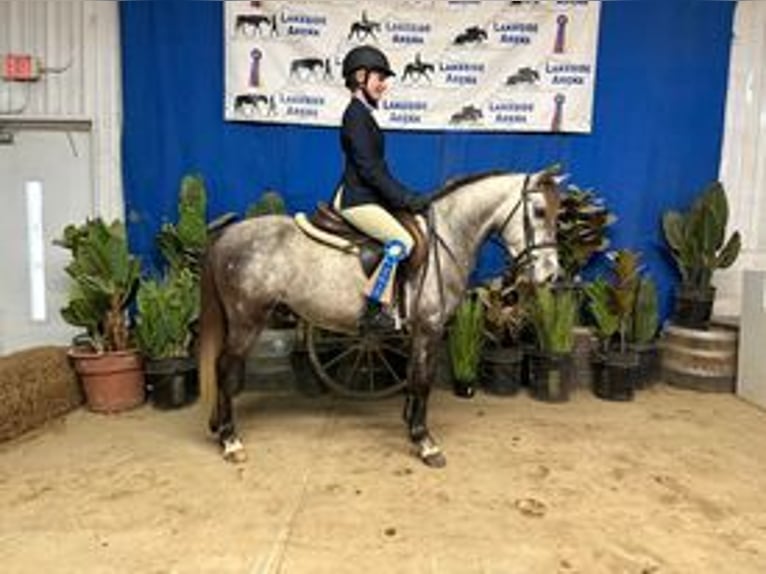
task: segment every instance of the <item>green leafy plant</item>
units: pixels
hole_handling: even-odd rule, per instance
[[[653,341],[657,334],[659,323],[658,300],[656,286],[650,277],[641,277],[639,281],[630,333],[631,342],[641,344],[647,344]]]
[[[483,339],[484,321],[484,310],[480,301],[475,296],[469,296],[461,302],[457,309],[448,337],[448,344],[453,372],[456,379],[462,382],[472,382],[477,379]]]
[[[576,320],[578,307],[575,295],[571,290],[556,290],[548,285],[542,285],[534,288],[527,303],[529,311],[529,316],[537,337],[538,344],[541,350],[548,353],[567,353],[572,351],[574,340],[573,330]]]
[[[188,175],[182,179],[178,202],[178,219],[176,223],[164,223],[156,237],[158,248],[167,262],[172,273],[177,273],[184,269],[188,269],[194,276],[199,277],[201,256],[207,244],[208,236],[208,227],[206,222],[207,196],[204,181],[200,175]]]
[[[656,288],[653,282],[648,278],[641,277],[639,261],[639,254],[627,249],[622,249],[610,254],[611,266],[608,279],[600,277],[584,287],[588,302],[588,309],[595,322],[599,338],[607,348],[613,338],[617,335],[620,353],[627,353],[628,343],[645,343],[651,341],[656,333],[658,321]]]
[[[669,211],[663,214],[662,223],[664,235],[682,278],[682,287],[690,291],[703,292],[710,290],[713,273],[718,269],[727,268],[734,263],[741,249],[741,235],[737,230],[726,240],[726,228],[728,220],[728,204],[724,188],[720,182],[713,182],[696,198],[688,212]]]
[[[229,224],[237,215],[231,212],[226,213],[209,222],[207,220],[207,193],[203,178],[198,175],[187,175],[182,180],[178,197],[177,222],[163,224],[156,237],[156,244],[173,274],[185,269],[189,270],[195,277],[199,277],[202,255],[212,234]]]
[[[605,207],[604,201],[592,191],[583,190],[571,185],[562,193],[557,221],[557,243],[559,247],[559,261],[565,280],[571,282],[575,280],[583,269],[595,254],[606,250],[610,244],[606,235],[608,229],[618,218]]]
[[[594,320],[598,337],[604,346],[608,346],[612,338],[619,329],[619,319],[612,306],[611,291],[611,286],[603,277],[599,277],[584,287],[588,302],[587,307]]]
[[[268,215],[283,215],[287,213],[285,201],[277,191],[267,190],[261,196],[258,200],[250,205],[246,211],[246,218]]]
[[[192,335],[191,328],[199,313],[199,291],[196,280],[188,269],[183,269],[177,273],[171,273],[160,281],[150,279],[142,280],[137,293],[137,307],[136,336],[139,347],[144,355],[151,359],[188,357]]]
[[[162,283],[168,283],[167,287],[178,281],[178,276],[183,276],[186,282],[186,272],[192,277],[190,292],[199,298],[199,279],[201,270],[202,256],[211,236],[237,216],[232,213],[226,213],[210,222],[207,221],[207,192],[203,178],[199,175],[187,175],[182,180],[178,196],[177,221],[164,223],[156,237],[157,246],[167,264],[167,279]],[[190,326],[192,327],[198,315],[198,309],[195,309],[195,314]],[[152,321],[150,317],[145,321]]]
[[[140,272],[140,261],[129,252],[124,225],[118,220],[109,225],[99,218],[87,220],[84,224],[66,226],[61,239],[55,240],[54,244],[69,250],[73,259],[64,269],[73,281],[67,306],[61,309],[61,315],[67,323],[85,329],[88,343],[98,352],[127,350],[130,344],[130,333],[127,308],[134,295]]]
[[[516,283],[508,284],[505,278],[498,277],[476,288],[476,294],[483,307],[485,324],[485,335],[492,345],[499,347],[508,347],[517,343],[522,331],[528,322],[527,312],[521,302]]]

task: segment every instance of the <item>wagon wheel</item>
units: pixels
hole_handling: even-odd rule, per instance
[[[409,337],[401,332],[383,335],[365,334],[347,334],[328,331],[310,324],[307,328],[306,343],[312,367],[321,380],[333,391],[339,395],[357,399],[377,399],[393,395],[402,390],[406,384],[406,368],[409,355]]]

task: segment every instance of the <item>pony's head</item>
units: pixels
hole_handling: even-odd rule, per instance
[[[514,264],[525,268],[531,279],[538,284],[557,277],[560,271],[556,241],[556,225],[560,199],[558,190],[560,178],[546,170],[524,176],[522,188],[510,213],[507,220],[503,222],[500,231],[504,241],[514,259]]]

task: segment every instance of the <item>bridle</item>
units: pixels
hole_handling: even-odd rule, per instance
[[[533,253],[538,250],[558,247],[554,236],[554,240],[538,243],[534,243],[534,231],[529,210],[529,203],[528,199],[531,194],[545,193],[541,190],[529,188],[531,174],[526,174],[520,197],[512,207],[500,226],[490,238],[490,241],[500,244],[503,249],[508,252],[505,242],[496,237],[501,237],[515,215],[521,209],[523,213],[523,225],[524,247],[513,259],[510,271],[513,272],[518,269],[528,268],[533,261]],[[459,263],[452,250],[436,229],[436,220],[432,202],[426,220],[429,248],[434,250],[437,283],[441,304],[440,312],[444,311],[445,296],[439,252],[442,248],[454,262]],[[414,300],[419,301],[422,294],[426,272],[430,260],[429,256],[423,269]]]
[[[538,189],[530,189],[529,184],[531,177],[528,173],[525,178],[521,194],[519,198],[507,215],[498,229],[495,235],[502,237],[505,230],[520,208],[523,215],[523,234],[524,246],[522,250],[514,256],[511,265],[511,272],[521,269],[529,268],[530,264],[534,261],[534,252],[543,249],[557,248],[557,243],[554,234],[554,240],[536,243],[534,240],[534,231],[531,217],[529,211],[529,196],[533,194],[543,194],[544,192]],[[506,243],[493,236],[492,241],[500,244],[507,251]]]

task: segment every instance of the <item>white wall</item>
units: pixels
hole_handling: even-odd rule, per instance
[[[728,194],[730,206],[730,230],[740,229],[743,237],[743,251],[732,269],[717,272],[715,279],[718,290],[715,312],[720,315],[739,316],[742,299],[742,283],[743,269],[766,270],[766,2],[738,2],[736,9],[727,101],[725,130],[720,175]]]
[[[0,57],[7,53],[25,53],[38,58],[47,70],[39,81],[32,83],[0,82],[0,129],[13,134],[13,145],[0,145],[0,271],[0,354],[43,344],[67,344],[74,330],[61,321],[58,311],[66,298],[68,282],[63,270],[67,259],[65,250],[52,246],[53,238],[58,237],[66,224],[82,222],[88,216],[101,215],[108,219],[123,217],[120,156],[121,102],[118,8],[115,1],[56,1],[2,0],[0,4]],[[47,315],[43,321],[32,321],[30,315],[30,290],[25,183],[31,180],[41,181],[43,189],[43,242]]]
[[[0,56],[9,53],[24,53],[34,55],[49,71],[36,83],[0,82],[0,124],[15,130],[38,126],[89,125],[93,135],[92,183],[94,187],[95,211],[109,218],[122,217],[123,209],[120,157],[121,101],[118,8],[116,1],[73,0],[58,1],[3,0],[0,4]]]
[[[69,287],[69,281],[63,270],[69,256],[67,251],[52,244],[52,238],[59,237],[66,224],[83,220],[92,213],[92,200],[90,183],[91,155],[91,134],[83,131],[71,132],[44,130],[24,130],[16,135],[16,145],[0,148],[0,196],[2,203],[0,214],[0,256],[2,276],[0,280],[0,354],[43,344],[67,344],[77,331],[64,323],[58,311],[66,303]],[[32,320],[30,300],[31,290],[26,186],[29,181],[40,182],[43,198],[42,221],[45,316],[38,320]]]

